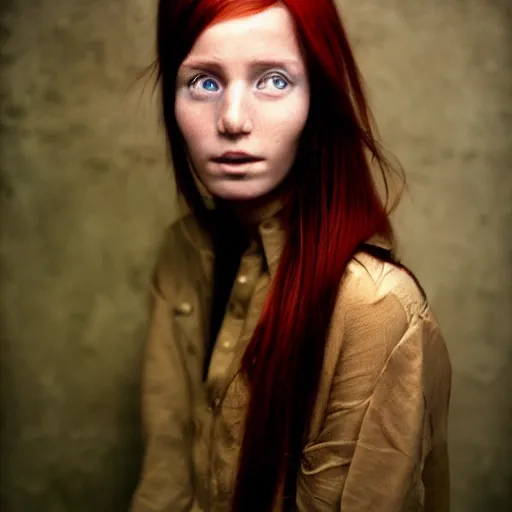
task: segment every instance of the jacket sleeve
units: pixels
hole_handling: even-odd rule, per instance
[[[152,307],[151,322],[143,359],[142,392],[142,423],[145,445],[142,471],[139,482],[132,500],[130,512],[183,512],[191,509],[193,497],[191,471],[191,424],[188,394],[180,349],[173,336],[171,321],[172,308],[167,285],[165,297],[161,290],[159,279],[157,277],[152,290]]]
[[[352,358],[342,353],[340,366],[333,380],[327,408],[319,435],[305,450],[305,458],[299,479],[298,510],[332,511],[333,502],[341,512],[402,512],[432,510],[443,512],[448,509],[447,500],[449,480],[441,477],[436,492],[440,493],[439,508],[425,508],[425,498],[420,484],[425,460],[431,449],[431,422],[424,391],[431,377],[425,375],[429,339],[436,336],[437,326],[429,319],[427,313],[416,314],[406,323],[393,323],[386,312],[385,300],[374,306],[375,315],[363,322],[370,326],[354,346],[354,354]],[[390,346],[389,354],[379,364],[379,347]],[[443,473],[447,475],[447,458],[436,461]],[[437,450],[444,451],[445,439],[440,439]]]
[[[428,434],[426,430],[428,423],[423,390],[423,364],[422,349],[424,329],[422,321],[415,319],[391,354],[377,382],[371,397],[363,420],[342,493],[341,508],[344,512],[357,511],[401,512],[406,510],[423,511],[422,497],[414,495],[418,490],[413,486],[421,477],[424,441]]]

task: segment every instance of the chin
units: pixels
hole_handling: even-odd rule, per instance
[[[264,196],[265,194],[238,193],[236,192],[223,192],[215,194],[220,199],[227,201],[248,201],[257,199]]]
[[[239,182],[233,182],[226,184],[222,184],[221,186],[211,187],[210,192],[215,196],[223,200],[230,201],[248,201],[260,198],[271,192],[271,188],[267,187],[260,187],[252,186],[246,182],[241,181]]]

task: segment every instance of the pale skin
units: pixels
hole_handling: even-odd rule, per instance
[[[310,97],[309,81],[304,58],[295,33],[293,20],[285,6],[277,4],[257,14],[212,25],[201,34],[178,70],[175,106],[176,119],[185,141],[192,166],[197,177],[213,196],[233,202],[249,202],[263,198],[272,193],[290,172],[296,156],[298,143],[308,116]]]

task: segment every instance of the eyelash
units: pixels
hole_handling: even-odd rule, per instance
[[[288,86],[292,84],[291,80],[285,76],[281,73],[274,72],[270,72],[270,73],[261,78],[258,82],[258,84],[262,82],[270,80],[274,78],[278,78],[284,80]],[[188,81],[187,88],[191,88],[195,86],[199,80],[207,78],[211,79],[216,82],[218,82],[209,75],[205,74],[198,74]]]

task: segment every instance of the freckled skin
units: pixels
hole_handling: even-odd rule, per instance
[[[295,34],[293,20],[285,7],[277,5],[257,14],[214,24],[202,33],[178,70],[175,109],[177,121],[186,143],[191,163],[199,179],[211,194],[226,200],[241,201],[262,198],[276,188],[288,174],[295,159],[299,139],[307,119],[310,100],[309,80],[303,56]],[[259,157],[259,161],[237,166],[224,166],[211,160],[228,151],[240,151]]]

